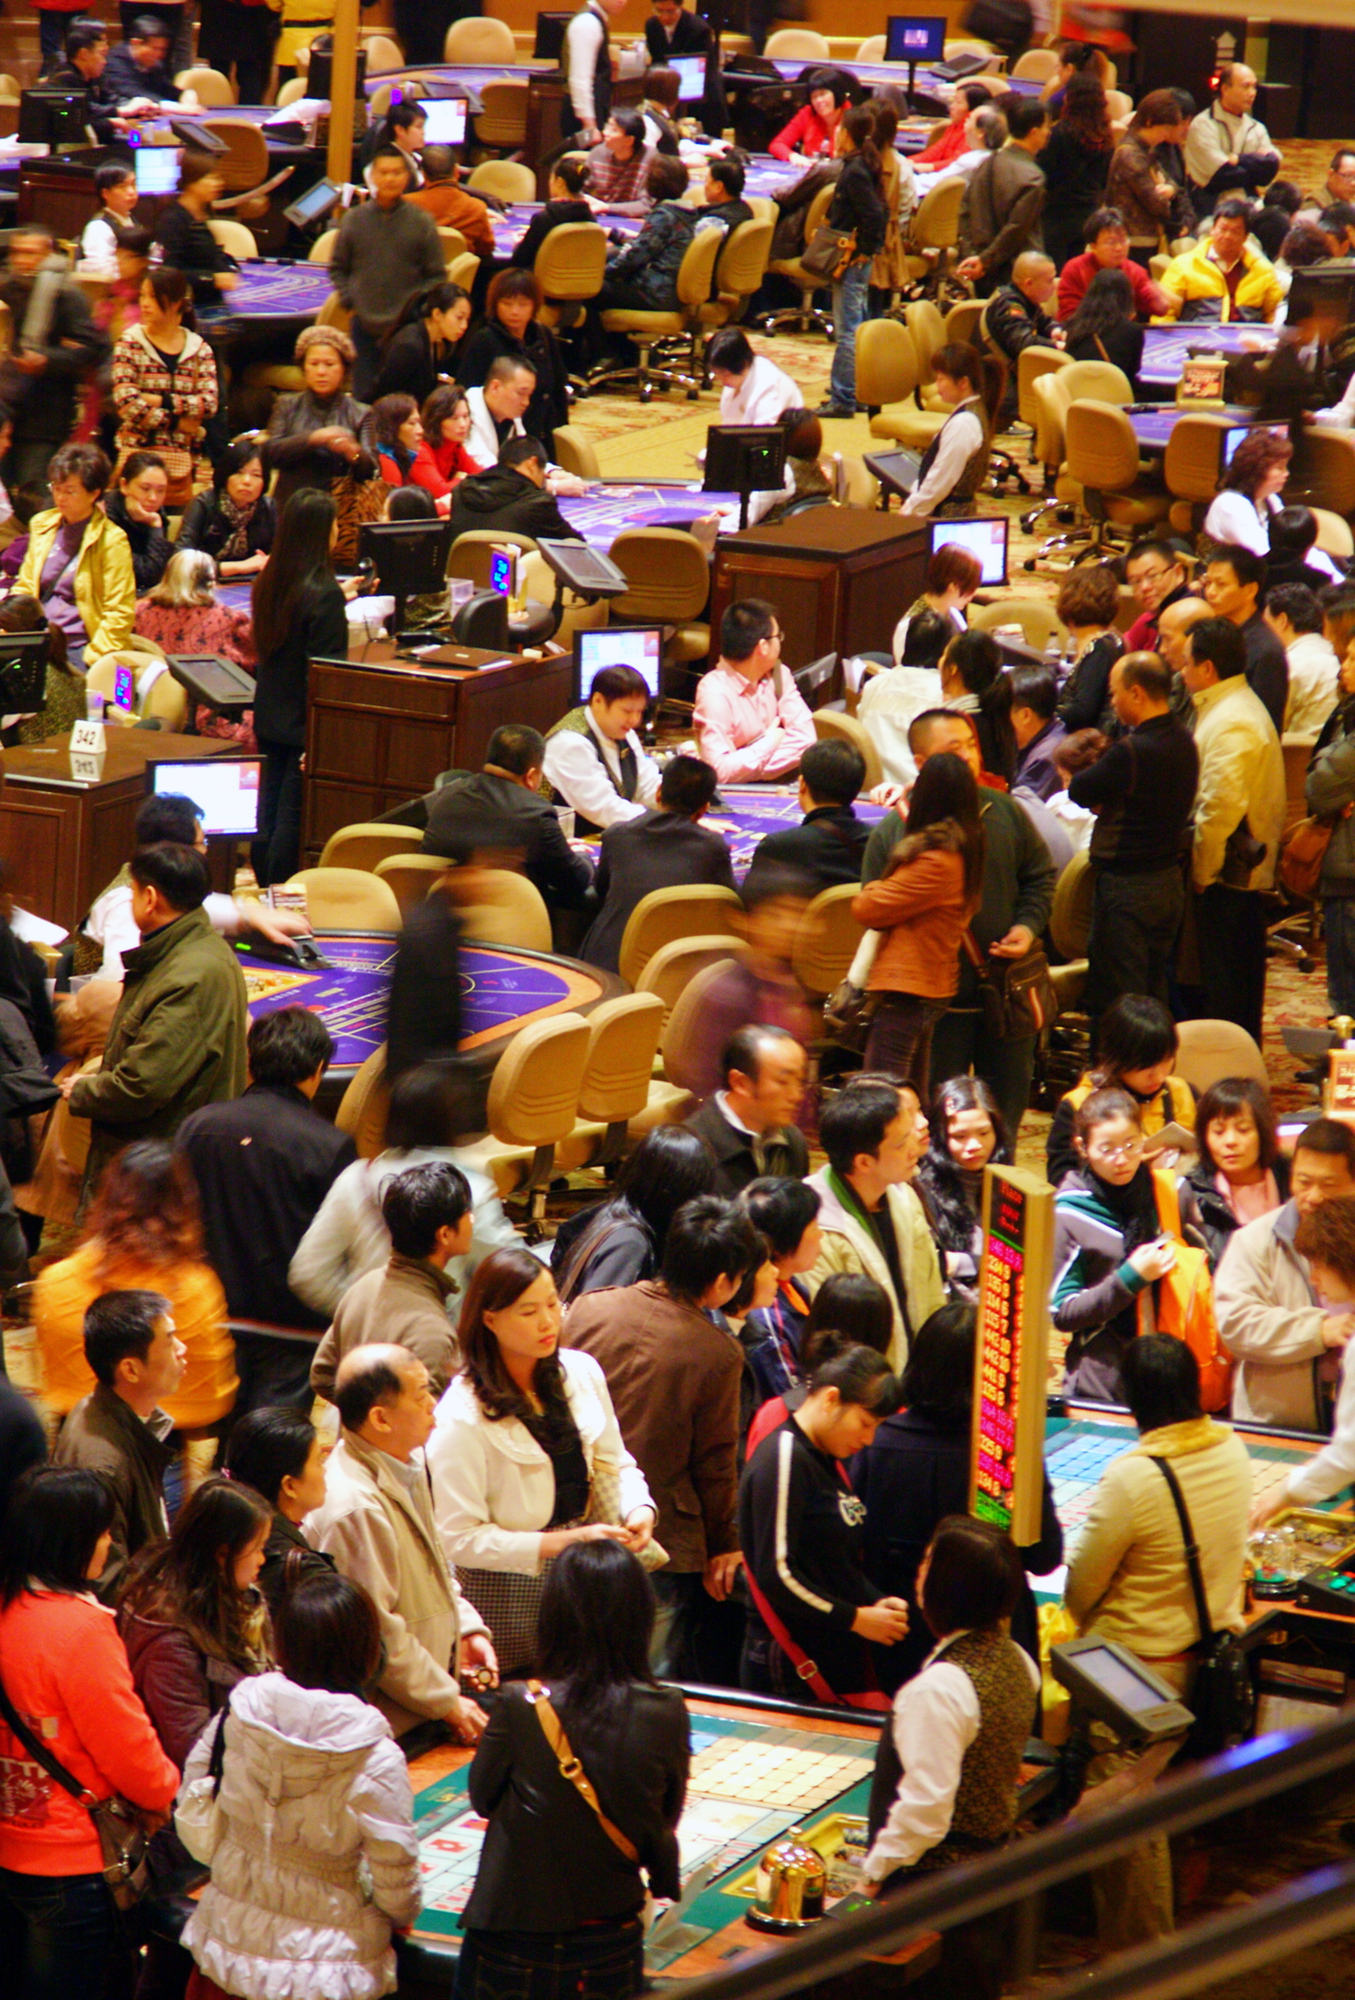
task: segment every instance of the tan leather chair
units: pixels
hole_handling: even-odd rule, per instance
[[[814,329],[832,338],[833,328],[831,313],[816,309],[813,305],[814,296],[831,289],[822,277],[807,271],[798,256],[786,259],[773,259],[767,267],[770,271],[789,280],[801,292],[799,308],[782,309],[765,316],[759,321],[764,330],[773,331],[783,325],[794,325],[801,334]],[[835,192],[835,186],[830,183],[819,191],[810,202],[805,218],[804,241],[806,246],[824,223]]]
[[[349,868],[319,867],[299,870],[285,886],[304,890],[308,917],[315,930],[333,929],[367,931],[388,934],[398,934],[402,921],[400,907],[392,890],[373,873]]]
[[[323,232],[311,247],[307,257],[308,262],[328,267],[332,259],[334,249],[339,233],[337,228],[332,228]]]
[[[1300,820],[1308,816],[1306,797],[1306,774],[1317,739],[1315,735],[1285,732],[1281,738],[1286,784],[1286,813],[1281,835],[1282,841]]]
[[[792,961],[795,976],[809,995],[826,996],[845,978],[864,936],[864,928],[851,914],[851,903],[859,891],[857,885],[845,884],[824,890],[809,903],[797,928]]]
[[[1130,421],[1122,409],[1097,401],[1074,399],[1069,406],[1065,429],[1068,472],[1082,485],[1084,506],[1093,523],[1092,545],[1098,550],[1110,544],[1114,530],[1131,539],[1165,519],[1171,506],[1166,488],[1145,478],[1141,471],[1138,446]]]
[[[1067,392],[1070,400],[1089,399],[1126,408],[1134,399],[1132,385],[1124,372],[1112,363],[1098,361],[1069,361],[1068,366]]]
[[[671,1010],[660,1040],[661,1076],[651,1081],[646,1106],[630,1123],[629,1139],[637,1144],[647,1131],[658,1125],[682,1122],[697,1106],[697,1095],[709,1057],[709,1037],[705,1027],[706,994],[734,962],[733,955],[712,960],[690,980]]]
[[[684,529],[660,528],[625,529],[613,543],[608,554],[626,578],[629,587],[623,596],[608,601],[613,623],[658,623],[674,629],[664,645],[664,661],[671,664],[705,659],[710,653],[711,632],[702,615],[708,603],[710,583],[708,558],[700,543]]]
[[[1069,635],[1050,600],[1011,596],[1002,596],[990,604],[970,606],[967,616],[970,628],[991,631],[1001,625],[1018,624],[1028,645],[1043,652],[1051,638],[1057,639],[1061,647],[1066,646]]]
[[[826,37],[816,31],[798,28],[788,28],[776,31],[768,37],[764,52],[767,60],[798,60],[827,63],[831,58],[831,47]]]
[[[1248,1032],[1234,1023],[1223,1020],[1190,1020],[1178,1025],[1178,1049],[1175,1070],[1199,1096],[1214,1083],[1229,1075],[1249,1077],[1269,1087],[1271,1081],[1261,1050]]]
[[[537,317],[544,324],[556,328],[564,318],[571,324],[579,318],[581,305],[596,298],[605,279],[607,244],[606,233],[597,223],[564,223],[549,232],[538,251],[532,268],[546,300]],[[561,314],[561,305],[570,307],[568,314]]]
[[[638,992],[604,1001],[589,1015],[590,1045],[578,1099],[579,1119],[569,1137],[556,1149],[556,1169],[565,1172],[603,1168],[619,1160],[626,1146],[629,1121],[646,1109],[666,1009],[658,995]]]
[[[304,97],[307,90],[306,79],[300,75],[290,79],[279,88],[275,102],[276,108],[284,108]]]
[[[914,450],[925,451],[944,424],[951,411],[926,409],[919,400],[920,378],[915,345],[908,329],[892,319],[868,321],[857,332],[857,398],[874,412],[868,421],[871,438],[889,438]],[[877,405],[877,397],[888,388],[896,392],[886,403]]]
[[[910,276],[935,293],[954,264],[958,247],[960,210],[965,186],[963,180],[957,178],[940,181],[925,195],[910,219],[904,246],[906,266]]]
[[[1050,940],[1058,961],[1051,964],[1051,980],[1059,1000],[1061,1012],[1076,1011],[1085,987],[1089,969],[1088,952],[1095,878],[1085,851],[1077,851],[1056,882],[1049,923]]]
[[[1023,349],[1017,358],[1017,395],[1019,420],[1038,433],[1040,418],[1034,395],[1034,383],[1044,374],[1057,373],[1074,365],[1066,354],[1058,349],[1035,342]]]
[[[552,945],[550,917],[540,892],[527,877],[505,869],[478,868],[466,871],[462,917],[467,941],[549,953]]]
[[[127,665],[133,668],[136,697],[134,713],[140,719],[158,719],[171,731],[180,732],[187,721],[188,699],[186,689],[168,671],[161,671],[146,685],[148,669],[158,667],[165,657],[157,646],[152,652],[152,641],[102,655],[89,669],[85,678],[88,687],[103,694],[111,708],[117,667]]]
[[[526,143],[530,84],[527,80],[514,78],[487,82],[480,86],[479,93],[482,109],[472,123],[477,144],[503,153],[514,153]]]
[[[226,75],[209,66],[197,65],[176,73],[174,80],[175,86],[181,91],[193,91],[202,106],[208,109],[218,109],[234,106],[238,101],[238,93]]]
[[[883,781],[884,774],[878,751],[864,724],[838,710],[821,708],[814,712],[813,719],[817,740],[842,740],[850,743],[859,751],[865,762],[864,790],[868,791]]]
[[[748,947],[744,942],[727,934],[713,933],[707,936],[678,938],[660,948],[649,959],[635,984],[637,991],[657,995],[663,1003],[663,1024],[665,1028],[674,1006],[692,980],[709,966],[747,955]]]
[[[595,445],[591,437],[579,427],[567,425],[557,427],[553,433],[555,462],[565,471],[587,480],[599,480],[602,475]]]
[[[833,458],[835,473],[835,496],[839,504],[869,510],[877,506],[880,491],[879,482],[866,466],[859,455],[835,451]]]
[[[438,225],[437,232],[443,253],[445,267],[449,275],[453,262],[468,253],[469,246],[462,232],[450,226]]]
[[[366,52],[368,75],[378,75],[401,70],[406,67],[404,53],[398,42],[389,35],[378,30],[359,29],[360,45]]]
[[[378,863],[392,855],[416,851],[420,848],[423,836],[420,829],[379,822],[361,822],[340,828],[325,842],[318,865],[322,868],[341,868],[374,872]]]
[[[487,160],[475,165],[465,183],[469,191],[491,195],[500,200],[511,204],[532,203],[537,199],[535,173],[521,162],[508,160]]]
[[[717,328],[742,319],[750,299],[761,289],[767,270],[775,224],[768,220],[754,220],[740,224],[727,234],[717,259],[714,282],[717,296],[700,307],[698,316],[703,329]]]
[[[959,343],[977,345],[980,327],[988,304],[987,299],[968,299],[959,301],[949,308],[944,321],[944,344]]]
[[[208,220],[208,228],[215,241],[230,255],[239,261],[256,260],[259,254],[255,236],[244,224],[231,218],[211,216]]]
[[[377,862],[373,871],[395,894],[403,918],[419,903],[426,899],[434,883],[446,873],[450,864],[446,857],[415,852],[407,852],[389,855]]]
[[[474,287],[482,259],[473,252],[467,251],[454,259],[447,268],[447,278],[469,294]]]
[[[524,1025],[511,1040],[494,1071],[489,1090],[487,1112],[489,1136],[465,1150],[472,1162],[489,1174],[502,1198],[525,1194],[532,1233],[538,1232],[558,1145],[572,1135],[590,1042],[589,1022],[578,1013],[568,1012]]]
[[[885,54],[887,42],[886,35],[873,35],[863,38],[859,43],[853,60],[860,63],[882,63],[887,59]]]
[[[913,343],[918,365],[919,379],[917,398],[925,407],[949,414],[949,407],[942,404],[933,384],[933,357],[948,341],[947,321],[931,299],[912,301],[904,308],[904,321]]]
[[[1025,50],[1009,72],[1014,79],[1037,81],[1042,85],[1058,74],[1059,56],[1057,50],[1050,48],[1032,48]]]
[[[386,1125],[389,1107],[389,1090],[386,1080],[387,1047],[384,1042],[362,1064],[346,1088],[335,1115],[335,1128],[353,1138],[360,1159],[373,1159],[384,1149]]]
[[[707,938],[726,929],[733,939],[740,936],[743,913],[742,901],[735,891],[714,885],[697,884],[654,890],[643,898],[627,920],[618,955],[619,973],[635,989],[650,959],[664,946],[678,939]]]
[[[515,63],[517,59],[516,45],[512,30],[505,21],[494,17],[485,16],[454,20],[448,28],[444,42],[443,61],[448,64],[470,64]]]
[[[1348,562],[1355,553],[1355,536],[1348,521],[1329,509],[1315,506],[1312,510],[1318,522],[1318,532],[1316,546],[1329,555]]]
[[[1349,433],[1314,427],[1305,432],[1303,490],[1308,504],[1348,518],[1355,514],[1355,440]],[[1292,494],[1291,502],[1299,497]]]
[[[478,589],[490,588],[490,557],[494,547],[515,547],[524,552],[537,552],[538,546],[534,539],[516,531],[470,530],[456,538],[449,554],[446,571],[447,578],[468,578]]]
[[[323,302],[316,315],[314,323],[318,326],[332,326],[343,332],[351,332],[352,316],[351,311],[343,305],[337,292],[332,292]]]
[[[237,219],[246,222],[260,221],[268,214],[270,194],[292,176],[294,169],[290,165],[271,175],[266,141],[260,128],[245,121],[206,118],[202,121],[203,129],[222,141],[226,152],[214,156],[217,171],[225,182],[226,196],[213,204],[214,212],[233,211]]]
[[[1183,413],[1174,422],[1162,462],[1163,480],[1172,499],[1168,522],[1175,532],[1192,537],[1203,524],[1204,513],[1218,491],[1223,434],[1230,428],[1229,419],[1203,411]]]
[[[607,331],[625,333],[637,349],[637,366],[633,369],[602,368],[588,376],[590,389],[635,378],[641,402],[649,402],[655,382],[685,389],[689,400],[695,401],[701,386],[701,369],[696,346],[702,329],[701,312],[710,299],[716,261],[723,244],[723,233],[713,229],[696,233],[683,256],[676,280],[678,304],[674,310],[605,310],[600,316]],[[650,358],[657,343],[687,340],[685,367],[653,366]]]

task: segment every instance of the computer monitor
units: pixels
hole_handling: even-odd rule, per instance
[[[677,73],[680,82],[679,102],[689,103],[699,101],[705,96],[706,80],[706,57],[699,55],[669,57],[665,66]]]
[[[322,178],[283,211],[286,219],[299,229],[303,229],[323,220],[342,198],[342,187],[327,178]]]
[[[892,63],[933,63],[942,61],[947,30],[947,18],[938,16],[891,16],[887,19],[885,60]]]
[[[656,627],[615,627],[576,630],[575,639],[575,684],[577,701],[587,703],[594,675],[607,666],[630,666],[640,673],[652,699],[659,699],[663,654],[663,628]]]
[[[359,528],[358,555],[360,564],[373,565],[379,593],[395,597],[397,626],[404,625],[404,602],[409,596],[438,594],[446,588],[446,566],[455,532],[449,520],[412,519],[366,523]]]
[[[782,487],[785,473],[786,435],[784,425],[713,425],[708,428],[703,491],[739,492],[741,500],[740,527],[746,527],[748,499],[752,492],[774,491]]]
[[[934,556],[942,546],[955,545],[963,548],[980,563],[980,586],[994,587],[1006,584],[1008,575],[1008,550],[1009,518],[1004,515],[996,517],[977,517],[949,520],[934,517],[928,521],[928,557]]]
[[[906,498],[917,484],[921,463],[920,454],[901,448],[885,452],[868,453],[863,456],[863,464],[876,478],[886,494]]]
[[[230,837],[257,835],[263,761],[257,756],[208,758],[191,762],[153,761],[148,765],[149,789],[153,795],[175,794],[188,797],[199,807],[204,835]]]
[[[467,124],[467,100],[460,96],[434,99],[421,98],[417,100],[426,120],[425,143],[459,147],[464,144]]]
[[[38,86],[21,91],[17,137],[21,143],[46,144],[54,149],[62,145],[84,145],[90,142],[88,92],[83,89],[66,89],[49,86]]]
[[[177,193],[179,176],[180,150],[177,146],[141,146],[134,151],[135,180],[138,196],[167,196]]]
[[[0,714],[19,715],[36,712],[43,707],[49,646],[49,634],[45,625],[40,631],[0,632]]]
[[[170,117],[169,122],[170,129],[182,145],[193,151],[199,151],[213,156],[224,154],[228,149],[226,142],[205,126],[183,118]]]
[[[559,62],[562,58],[566,33],[573,16],[571,11],[538,12],[536,19],[536,32],[533,54],[535,60]]]
[[[332,34],[324,34],[313,39],[310,46],[310,57],[306,75],[306,94],[308,98],[329,100],[332,96],[333,40]],[[367,53],[365,48],[359,47],[357,54],[357,67],[355,85],[355,97],[360,100],[365,97],[366,63]]]

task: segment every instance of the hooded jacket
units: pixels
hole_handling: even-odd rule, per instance
[[[1314,1299],[1307,1262],[1293,1246],[1299,1213],[1291,1200],[1278,1210],[1241,1226],[1232,1236],[1214,1278],[1216,1316],[1221,1342],[1239,1363],[1234,1380],[1232,1410],[1238,1423],[1257,1423],[1307,1431],[1322,1430],[1317,1369],[1328,1353],[1321,1334],[1325,1311]]]
[[[234,1691],[226,1715],[205,1732],[188,1759],[184,1786],[206,1774],[218,1727],[226,1730],[218,1804],[218,1835],[210,1861],[212,1874],[181,1939],[208,1978],[245,2000],[372,2000],[397,1985],[390,1928],[408,1926],[420,1908],[419,1862],[408,1768],[383,1716],[357,1696],[304,1689],[277,1672],[248,1680]]]

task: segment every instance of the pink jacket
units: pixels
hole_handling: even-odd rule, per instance
[[[704,675],[699,684],[694,717],[701,757],[714,768],[721,783],[747,782],[794,773],[804,753],[816,741],[813,719],[788,670],[781,666],[755,685],[732,667],[718,664]]]

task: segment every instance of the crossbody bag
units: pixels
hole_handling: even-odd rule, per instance
[[[626,1834],[609,1819],[603,1811],[596,1791],[573,1750],[559,1716],[549,1699],[549,1692],[538,1679],[530,1679],[527,1683],[528,1700],[532,1703],[543,1733],[556,1759],[561,1776],[572,1785],[592,1811],[606,1836],[628,1861],[638,1864],[639,1852]]]
[[[1200,1637],[1196,1647],[1197,1668],[1188,1701],[1196,1720],[1184,1745],[1183,1757],[1197,1759],[1211,1757],[1244,1741],[1251,1734],[1255,1713],[1255,1696],[1243,1651],[1235,1633],[1212,1629],[1192,1521],[1176,1474],[1166,1459],[1154,1459],[1168,1485],[1181,1527]]]

